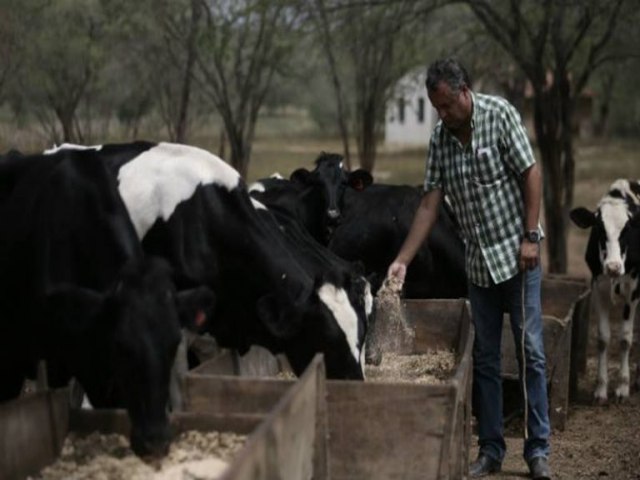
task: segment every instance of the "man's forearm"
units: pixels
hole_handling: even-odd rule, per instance
[[[441,190],[433,190],[424,195],[416,212],[409,232],[396,259],[398,261],[407,265],[410,263],[429,234],[437,218],[439,205],[442,195]]]
[[[542,178],[541,171],[537,163],[536,163],[524,172],[524,204],[525,212],[524,227],[526,231],[537,229],[539,221],[540,208],[542,191]]]

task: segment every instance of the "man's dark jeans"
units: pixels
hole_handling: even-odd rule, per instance
[[[510,313],[511,327],[513,333],[521,371],[520,356],[521,352],[522,298],[521,283],[522,273],[504,282],[485,288],[470,284],[469,291],[473,320],[475,328],[473,384],[473,406],[477,418],[480,452],[502,463],[506,448],[503,431],[503,404],[501,370],[501,340],[504,312]],[[526,381],[528,403],[528,437],[524,445],[524,458],[528,461],[539,456],[548,457],[550,428],[545,370],[545,360],[540,296],[541,280],[541,269],[538,267],[525,273],[525,313],[526,317],[525,332]]]

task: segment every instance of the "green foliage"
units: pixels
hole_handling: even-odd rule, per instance
[[[241,155],[249,158],[256,124],[269,116],[262,113],[305,110],[305,132],[311,117],[320,133],[331,135],[338,131],[336,94],[316,15],[319,0],[0,0],[0,102],[10,137],[18,139],[23,131],[37,132],[37,141],[47,145],[67,135],[78,141],[124,140],[145,131],[158,140],[170,137],[179,122],[185,82],[192,81],[187,118],[194,134],[212,144],[219,139],[219,116],[223,116],[228,137],[235,137],[243,143]],[[418,66],[423,67],[439,56],[459,56],[485,91],[500,91],[515,101],[523,73],[521,61],[508,54],[508,47],[522,42],[523,56],[532,52],[527,40],[534,25],[543,21],[545,1],[529,0],[514,2],[509,0],[450,2],[430,0],[322,0],[327,12],[330,39],[345,102],[344,109],[352,143],[368,129],[375,137],[381,129],[386,99],[398,77]],[[606,132],[610,135],[637,135],[640,128],[640,106],[635,86],[640,78],[637,48],[640,43],[640,12],[635,1],[624,0],[617,25],[586,85],[593,92],[596,109],[607,99],[609,109]],[[567,9],[559,30],[563,40],[571,39],[581,25],[589,27],[569,61],[574,82],[590,60],[589,52],[606,30],[606,14],[618,0],[567,0],[550,2],[555,12],[564,4]],[[468,5],[491,5],[506,15],[498,30],[515,29],[508,45],[493,40]],[[194,31],[197,57],[193,74],[188,76],[189,41]],[[523,14],[519,31],[506,14],[512,6]],[[547,44],[540,61],[550,66],[554,54]],[[596,8],[587,25],[580,15],[588,8]],[[198,20],[191,17],[195,6],[201,9]],[[432,8],[435,3],[452,5],[436,10]],[[273,132],[273,124],[257,130]]]

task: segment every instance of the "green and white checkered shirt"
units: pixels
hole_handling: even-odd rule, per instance
[[[431,138],[424,185],[425,192],[440,188],[449,201],[461,228],[466,247],[466,270],[470,281],[474,284],[485,287],[508,280],[519,272],[518,262],[520,246],[525,227],[522,173],[536,162],[524,127],[516,109],[501,97],[472,93],[473,108],[471,141],[466,147],[444,127],[441,121],[437,123]]]

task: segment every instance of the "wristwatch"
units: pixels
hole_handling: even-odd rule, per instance
[[[541,239],[540,231],[536,230],[529,230],[525,232],[524,237],[528,242],[533,243],[539,243]]]

